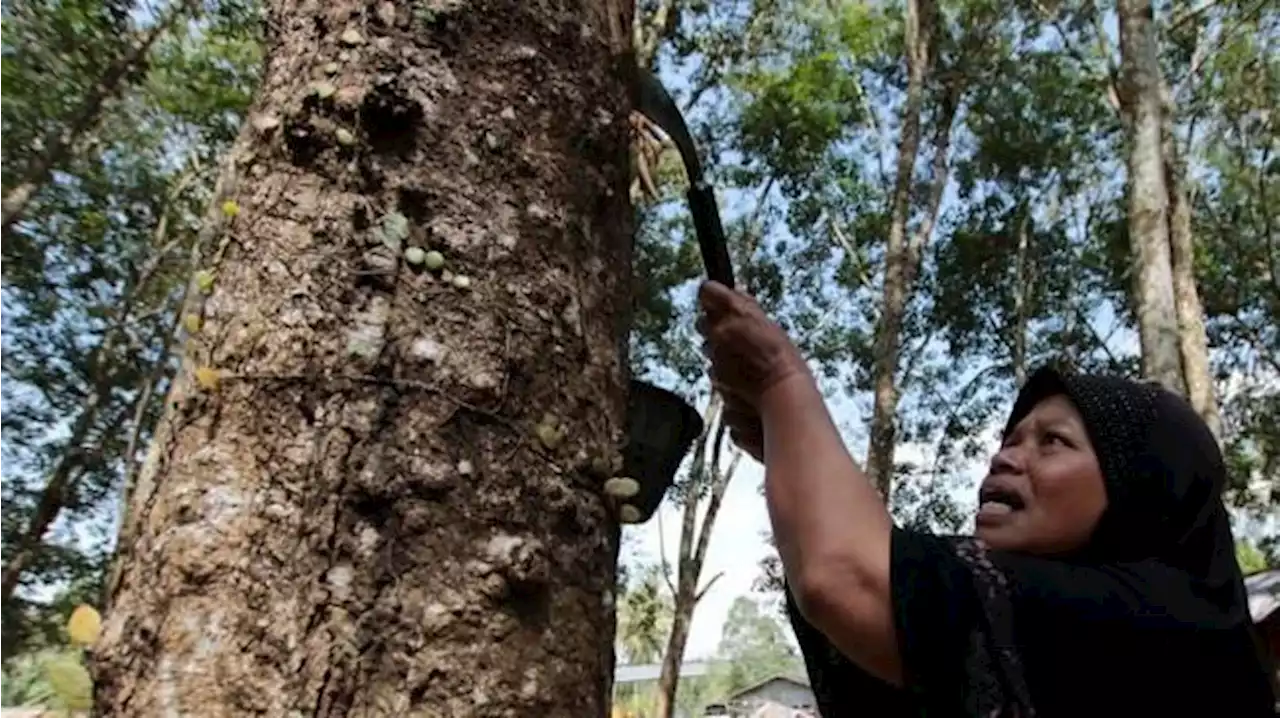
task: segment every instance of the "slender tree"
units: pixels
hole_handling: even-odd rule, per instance
[[[1162,77],[1159,65],[1152,5],[1149,0],[1121,0],[1118,4],[1122,79],[1120,95],[1128,137],[1128,235],[1132,249],[1134,297],[1141,349],[1143,375],[1181,393],[1185,393],[1169,235],[1169,198],[1162,151],[1163,105],[1160,92]]]
[[[908,0],[906,5],[905,34],[905,51],[908,80],[902,114],[888,238],[885,249],[886,254],[881,313],[875,332],[874,357],[874,405],[866,465],[869,476],[883,495],[888,497],[893,474],[893,455],[898,395],[898,369],[901,325],[906,308],[913,267],[911,247],[908,242],[907,224],[910,217],[912,180],[920,141],[921,113],[925,97],[925,81],[929,68],[933,26],[931,22],[932,0]]]

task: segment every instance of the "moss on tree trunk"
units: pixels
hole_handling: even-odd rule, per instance
[[[630,249],[625,91],[613,65],[629,34],[631,7],[592,0],[577,3],[276,1],[269,4],[269,49],[262,88],[234,155],[225,226],[214,237],[195,283],[205,292],[183,325],[196,331],[133,498],[121,543],[125,549],[94,662],[97,711],[111,716],[604,716],[611,682],[617,522],[600,489],[602,461],[613,461],[623,428]]]

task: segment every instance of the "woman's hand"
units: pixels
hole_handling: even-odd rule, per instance
[[[703,314],[698,323],[698,330],[706,339],[706,353],[711,361],[711,380],[714,387],[725,399],[724,419],[733,441],[759,461],[763,454],[763,430],[759,414],[761,398],[768,389],[795,375],[807,375],[808,368],[798,350],[778,325],[767,317],[757,303],[748,296],[713,281],[708,281],[701,286],[699,298]]]

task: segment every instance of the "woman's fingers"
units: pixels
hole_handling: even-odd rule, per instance
[[[709,372],[714,383],[721,385],[724,395],[737,397],[744,404],[752,407],[757,403],[760,393],[780,377],[795,371],[803,362],[791,341],[780,327],[768,318],[753,299],[716,282],[709,281],[702,284],[699,291],[699,300],[702,310],[697,323],[697,330],[706,339],[700,351],[710,362]]]
[[[763,437],[758,437],[744,434],[735,430],[730,430],[730,438],[733,443],[757,461],[763,461]]]
[[[736,309],[741,299],[740,295],[728,287],[713,280],[709,280],[702,283],[699,289],[699,303],[703,311],[712,320],[731,313]]]

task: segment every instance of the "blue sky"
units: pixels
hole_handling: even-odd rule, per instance
[[[752,585],[760,575],[759,561],[774,551],[765,538],[770,524],[762,492],[763,466],[744,456],[727,491],[712,536],[700,585],[716,574],[723,573],[699,605],[695,613],[686,650],[686,661],[714,655],[729,607],[737,597],[752,594]],[[681,509],[668,500],[648,523],[627,529],[630,540],[623,547],[630,550],[620,558],[623,563],[658,561],[664,543],[667,561],[674,563],[680,535]],[[861,414],[852,401],[828,399],[828,405],[855,460],[861,463],[866,451],[866,427],[871,417]],[[976,508],[975,491],[985,472],[984,458],[967,466],[962,473],[966,480],[952,492],[952,499],[968,515]],[[1273,534],[1280,523],[1280,516],[1247,518],[1237,514],[1237,538],[1258,533]],[[899,461],[923,461],[930,451],[927,445],[899,444],[894,457]],[[1118,333],[1111,341],[1113,352],[1137,352],[1137,340],[1134,332],[1127,330]],[[991,423],[982,432],[993,452],[998,443],[999,423]],[[1110,327],[1110,317],[1094,317],[1094,324],[1100,328]],[[730,452],[727,448],[720,465],[728,466]],[[969,531],[972,525],[967,522],[962,530]]]
[[[763,467],[748,457],[744,457],[726,493],[712,537],[702,575],[702,582],[719,573],[724,572],[696,609],[686,653],[686,659],[709,657],[714,654],[730,604],[739,596],[751,594],[753,584],[760,575],[759,562],[773,551],[765,539],[770,525],[762,490]],[[625,562],[639,561],[648,562],[657,561],[664,542],[668,562],[674,562],[680,534],[681,509],[668,501],[648,523],[627,530],[634,541],[626,544],[632,551],[621,558]],[[865,452],[866,435],[863,428],[867,422],[848,401],[828,403],[852,453],[859,462]],[[957,492],[955,500],[963,506],[973,506],[972,491],[981,477],[981,466],[974,466],[968,473],[971,483]],[[896,455],[899,460],[921,459],[925,454],[920,446],[901,445]],[[727,450],[721,465],[728,465]],[[991,427],[993,446],[995,427]]]

